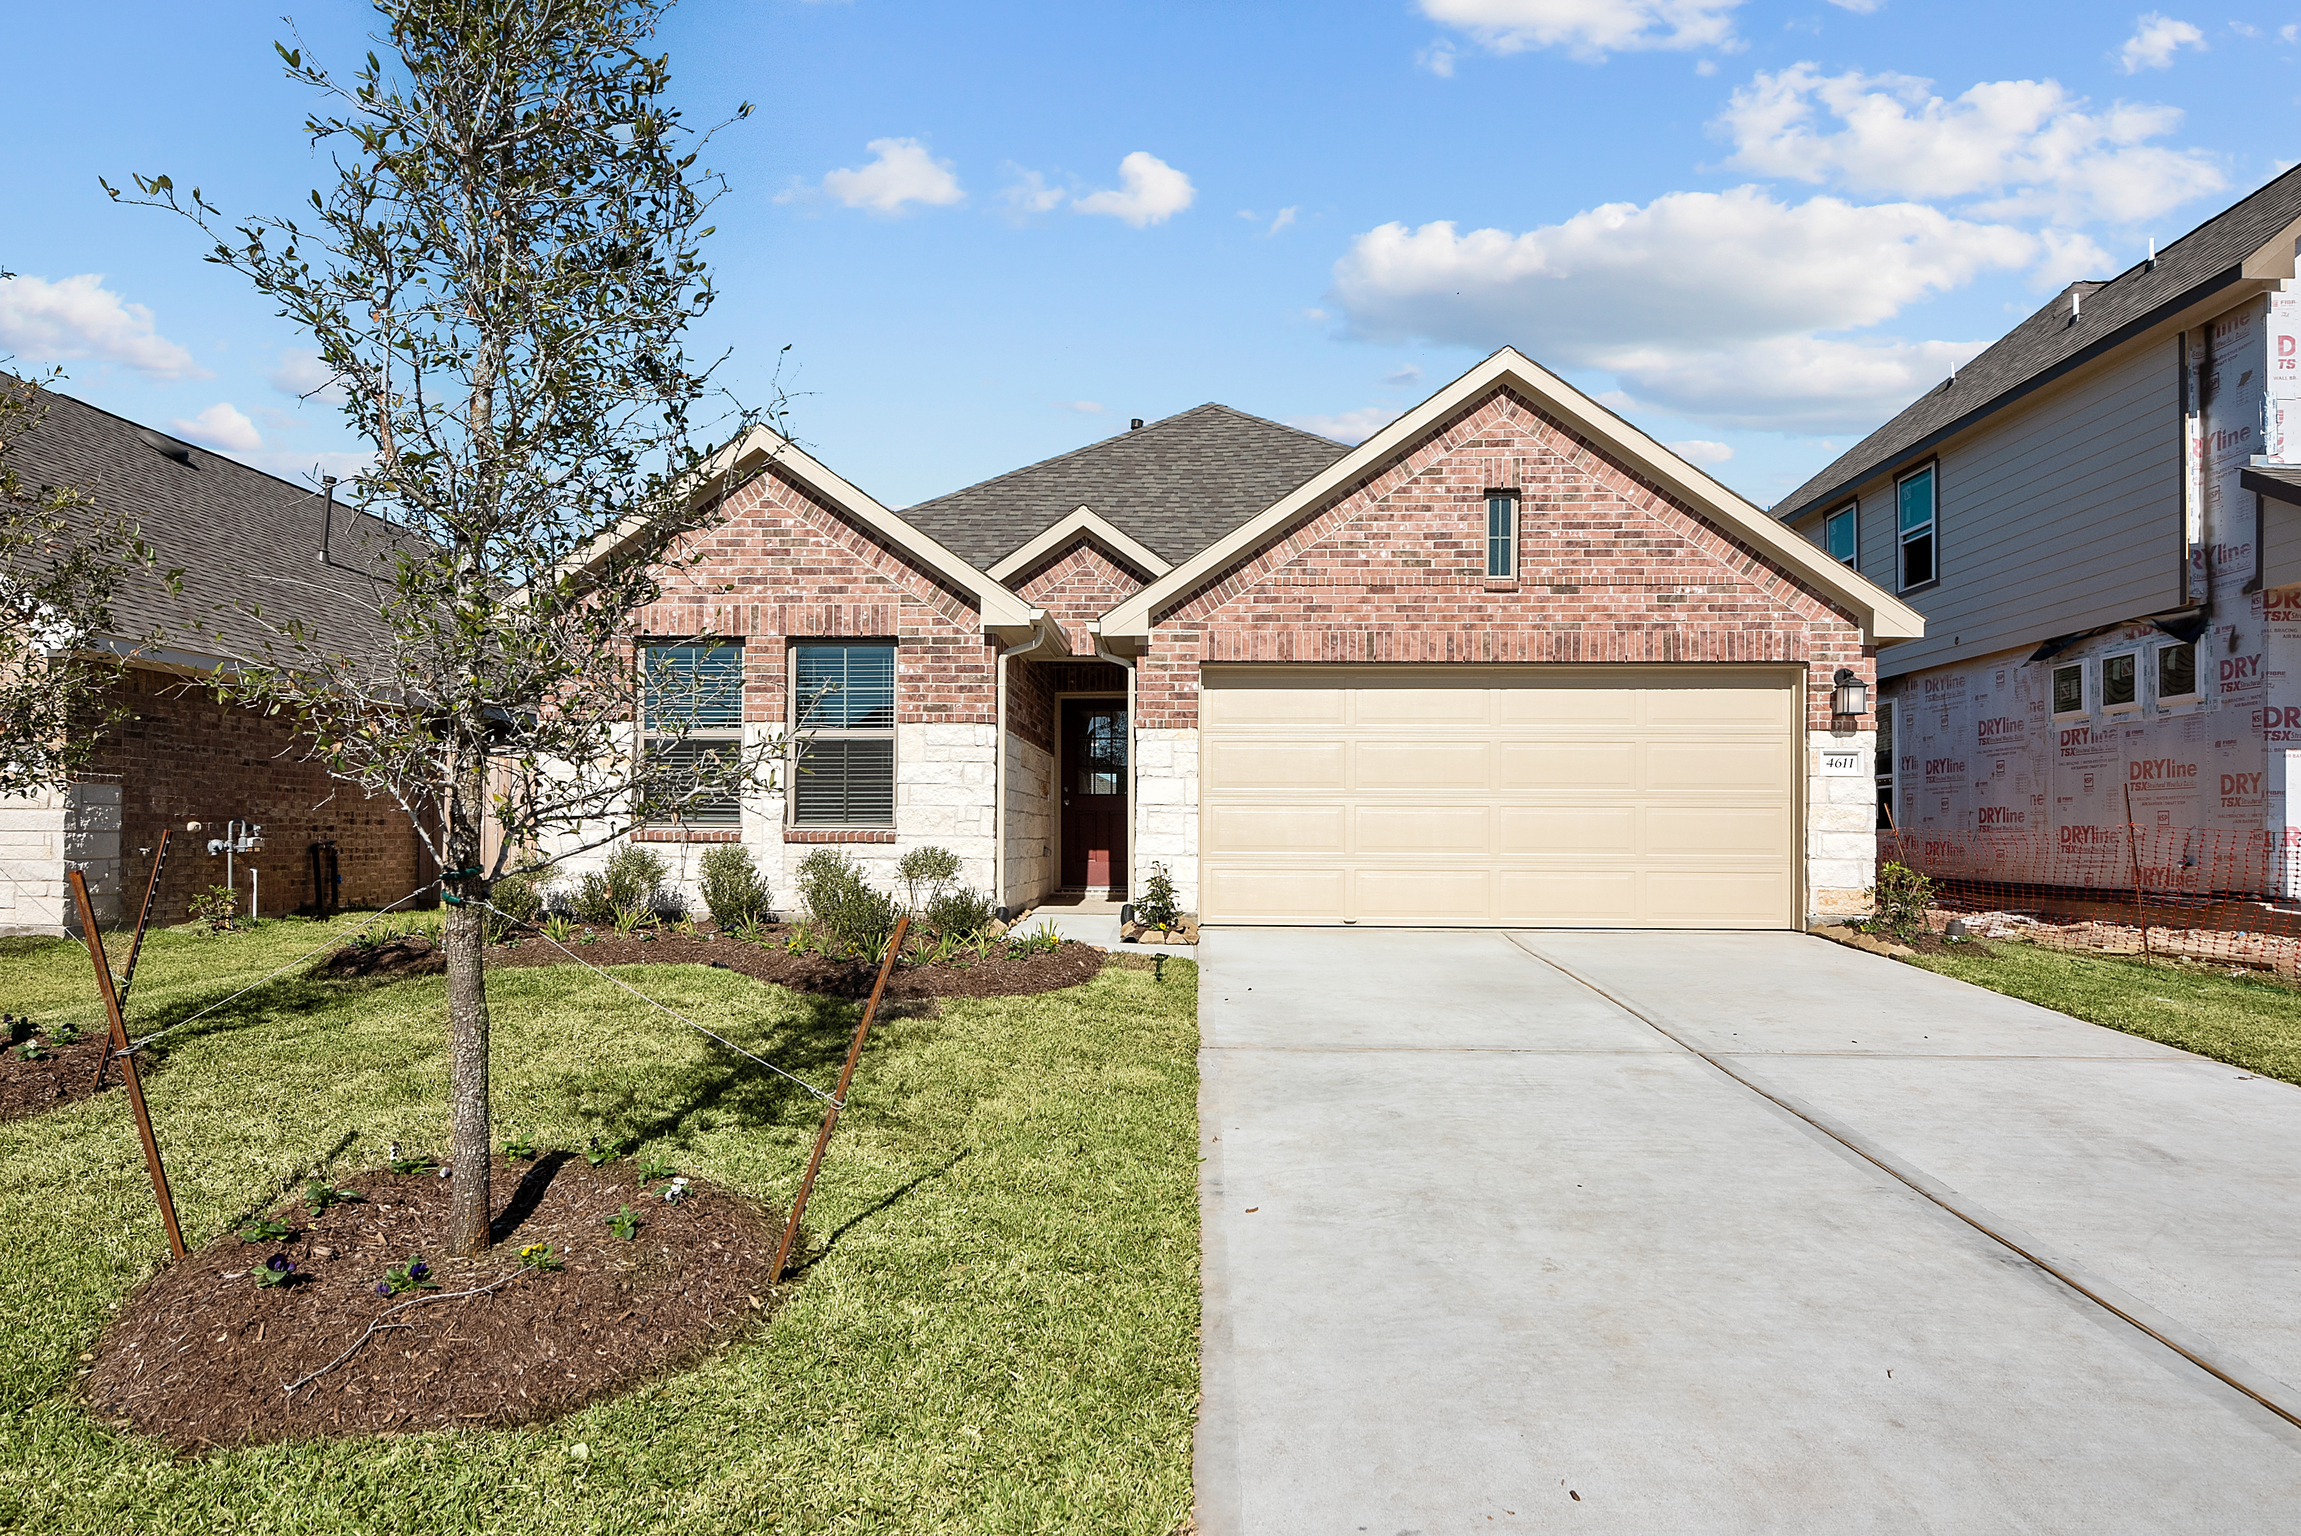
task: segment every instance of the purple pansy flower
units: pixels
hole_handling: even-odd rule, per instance
[[[266,1261],[266,1267],[276,1273],[286,1273],[292,1271],[296,1266],[283,1254],[276,1254]]]

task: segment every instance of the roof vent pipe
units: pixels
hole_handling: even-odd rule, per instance
[[[2154,237],[2150,236],[2148,242],[2148,252],[2145,269],[2153,271],[2157,263]]]
[[[1142,418],[1132,418],[1130,421],[1130,431],[1143,429],[1144,421]]]
[[[2081,309],[2082,291],[2073,285],[2070,294],[2070,313],[2069,320],[2071,324],[2077,323],[2081,317]]]
[[[338,481],[334,475],[323,475],[322,482],[325,499],[323,510],[322,537],[318,559],[324,565],[330,563],[330,547],[334,491]]]

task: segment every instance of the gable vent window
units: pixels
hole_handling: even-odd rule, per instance
[[[737,645],[647,645],[642,648],[645,754],[655,764],[687,771],[699,764],[728,762],[740,756],[743,715],[743,649]],[[654,824],[676,823],[699,827],[732,828],[740,824],[740,802],[735,795],[691,798],[679,792],[675,773],[669,803],[653,811],[647,819]]]
[[[1517,575],[1518,514],[1519,498],[1515,492],[1490,492],[1487,498],[1487,552],[1486,575],[1490,578],[1508,578]]]
[[[1897,520],[1900,555],[1900,586],[1904,591],[1930,584],[1938,578],[1936,485],[1934,468],[1929,466],[1903,478],[1897,484]]]
[[[891,826],[894,821],[895,708],[895,646],[881,643],[794,646],[793,729],[800,736],[791,802],[795,826]]]

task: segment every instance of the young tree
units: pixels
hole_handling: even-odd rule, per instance
[[[483,967],[484,897],[493,880],[620,836],[637,820],[763,782],[781,743],[714,752],[681,741],[721,678],[672,670],[644,677],[631,643],[636,613],[685,580],[731,483],[695,416],[713,408],[723,438],[750,425],[684,351],[683,333],[714,299],[699,249],[722,178],[693,168],[703,142],[666,103],[668,60],[647,50],[668,0],[378,0],[385,25],[361,68],[342,82],[296,48],[276,44],[291,78],[323,94],[307,132],[334,157],[335,183],[295,219],[253,219],[229,232],[197,189],[182,199],[168,176],[136,177],[139,199],[190,216],[218,242],[208,259],[239,271],[310,335],[374,461],[356,483],[367,508],[402,528],[377,596],[390,636],[377,655],[331,653],[293,622],[224,684],[245,702],[291,713],[331,771],[402,804],[430,842],[442,870],[451,1052],[451,1248],[476,1253],[489,1244],[488,1002]]]
[[[0,372],[0,799],[59,789],[94,750],[118,711],[107,699],[122,659],[103,645],[115,636],[113,602],[130,573],[151,568],[156,561],[131,520],[99,512],[89,487],[74,484],[30,485],[23,481],[9,451],[45,418],[44,381]],[[14,275],[0,269],[0,282]]]

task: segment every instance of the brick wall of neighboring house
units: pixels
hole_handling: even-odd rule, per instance
[[[86,864],[102,922],[140,901],[161,828],[172,829],[169,854],[153,915],[154,925],[185,922],[191,896],[225,879],[225,861],[205,849],[235,819],[263,827],[263,848],[233,857],[234,884],[246,912],[251,868],[257,871],[261,914],[272,915],[306,907],[312,899],[307,850],[313,841],[335,840],[344,906],[379,905],[398,900],[429,878],[433,870],[414,828],[396,804],[368,797],[307,759],[293,732],[271,717],[224,705],[177,676],[131,670],[115,697],[129,717],[111,731],[70,793],[75,823],[65,855]]]
[[[994,649],[985,641],[974,599],[921,570],[880,537],[772,470],[732,495],[724,518],[698,540],[709,560],[679,575],[662,602],[633,616],[635,633],[666,641],[704,633],[735,639],[745,646],[745,735],[758,743],[789,729],[788,646],[813,640],[892,639],[896,645],[896,826],[838,835],[786,827],[788,771],[775,790],[746,797],[740,828],[782,911],[794,909],[793,873],[817,846],[840,846],[883,888],[893,887],[895,862],[907,847],[937,843],[961,855],[964,882],[987,891],[993,879],[995,736]],[[672,865],[672,882],[698,905],[699,858],[709,845],[641,836]],[[610,847],[569,857],[562,869],[569,880],[605,861]]]
[[[1857,622],[1747,546],[1706,523],[1602,450],[1503,390],[1478,401],[1267,547],[1159,616],[1137,680],[1140,860],[1162,860],[1196,902],[1198,668],[1203,662],[1747,662],[1802,664],[1808,672],[1808,899],[1821,912],[1858,907],[1872,860],[1868,783],[1818,774],[1821,744],[1869,748],[1870,732],[1832,735],[1831,676],[1842,665],[1875,685]],[[1522,491],[1520,576],[1504,581],[1485,577],[1485,492],[1512,487]]]

